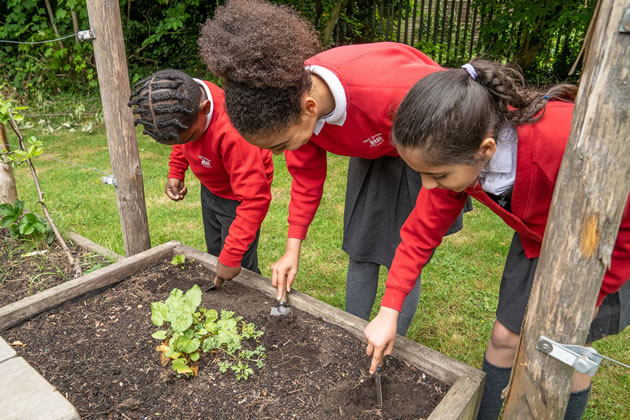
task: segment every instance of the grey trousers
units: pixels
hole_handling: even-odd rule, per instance
[[[378,286],[379,270],[380,266],[379,264],[367,262],[358,262],[350,259],[348,268],[346,286],[346,311],[368,321],[375,301]],[[416,312],[420,297],[421,281],[420,277],[418,277],[416,284],[405,300],[400,314],[398,320],[397,333],[404,336],[405,335]]]

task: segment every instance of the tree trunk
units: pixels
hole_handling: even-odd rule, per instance
[[[45,0],[45,3],[51,25],[55,34],[56,34],[57,38],[61,38],[60,34],[56,26],[54,19],[54,15],[50,2],[50,0]],[[58,40],[57,42],[60,49],[63,48],[63,44],[61,40]]]
[[[79,43],[78,33],[79,31],[78,17],[75,11],[73,10],[72,9],[71,13],[73,25],[73,30],[75,34],[74,36],[75,40],[75,44]]]
[[[118,0],[86,0],[90,26],[95,33],[93,44],[106,131],[113,173],[117,183],[116,187],[117,199],[126,257],[151,248],[143,183],[143,177],[132,111],[128,106],[130,90],[127,62],[123,37],[120,10]]]
[[[627,70],[630,66],[630,36],[619,29],[626,6],[615,0],[600,0],[600,10],[597,18],[573,117],[573,125],[557,179],[539,260],[521,333],[519,350],[514,363],[512,381],[504,412],[505,419],[559,419],[564,418],[575,369],[536,349],[538,340],[543,335],[559,343],[584,345],[586,339],[604,274],[611,263],[611,258],[630,188],[630,145],[626,139],[630,129],[630,110],[627,105],[630,94],[630,77]]]
[[[13,169],[10,165],[0,162],[0,204],[5,203],[14,204],[18,198]],[[8,151],[10,150],[4,125],[0,122],[0,149]]]
[[[322,44],[327,47],[330,44],[333,32],[341,12],[347,5],[347,0],[337,0],[335,5],[333,9],[331,10],[330,15],[322,32]]]

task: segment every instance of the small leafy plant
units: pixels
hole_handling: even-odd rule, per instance
[[[257,330],[254,323],[245,322],[241,316],[237,316],[231,311],[221,310],[220,314],[214,309],[207,309],[200,306],[202,293],[197,284],[185,293],[176,288],[172,290],[168,298],[163,302],[152,302],[151,307],[153,324],[160,327],[167,323],[169,329],[156,331],[151,337],[164,341],[155,349],[161,352],[161,362],[164,367],[170,362],[173,370],[186,376],[196,376],[198,369],[196,362],[200,359],[201,353],[212,353],[223,358],[217,362],[222,374],[232,369],[237,380],[246,379],[254,372],[249,363],[255,363],[258,368],[264,367],[265,349],[262,345],[255,345],[264,332]],[[247,348],[243,347],[246,342]]]
[[[175,255],[171,261],[171,264],[175,266],[180,266],[178,267],[183,268],[184,264],[185,264],[186,258],[184,254],[177,254],[179,255]]]
[[[32,213],[28,213],[24,214],[24,203],[18,199],[14,205],[7,203],[0,205],[0,227],[8,228],[12,236],[24,238],[34,235],[38,233],[46,236],[46,239],[49,244],[54,240],[54,235],[48,223],[42,218]]]

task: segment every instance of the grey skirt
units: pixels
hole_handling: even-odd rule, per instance
[[[515,233],[508,253],[499,291],[499,300],[496,315],[498,321],[515,333],[520,334],[521,327],[532,286],[537,264],[538,258],[527,259],[519,235]],[[630,280],[616,293],[607,296],[602,303],[597,315],[591,324],[586,343],[601,339],[608,335],[619,334],[630,322]]]
[[[368,262],[390,267],[396,249],[400,242],[400,229],[414,207],[421,187],[421,177],[400,158],[387,156],[376,159],[350,158],[349,163],[344,216],[344,231],[342,248],[352,260],[359,262]],[[462,229],[464,223],[461,213],[447,234],[452,234]],[[464,211],[472,209],[470,198]]]

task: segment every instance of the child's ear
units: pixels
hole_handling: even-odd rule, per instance
[[[307,95],[303,98],[302,105],[302,111],[305,116],[312,117],[317,117],[318,113],[318,104],[316,100],[312,97],[308,95]]]
[[[496,143],[494,138],[490,137],[484,139],[481,143],[477,153],[479,159],[485,161],[489,161],[493,156],[496,151]]]
[[[202,113],[206,115],[210,112],[211,107],[211,103],[209,100],[205,100],[201,102],[200,107],[200,113]]]

